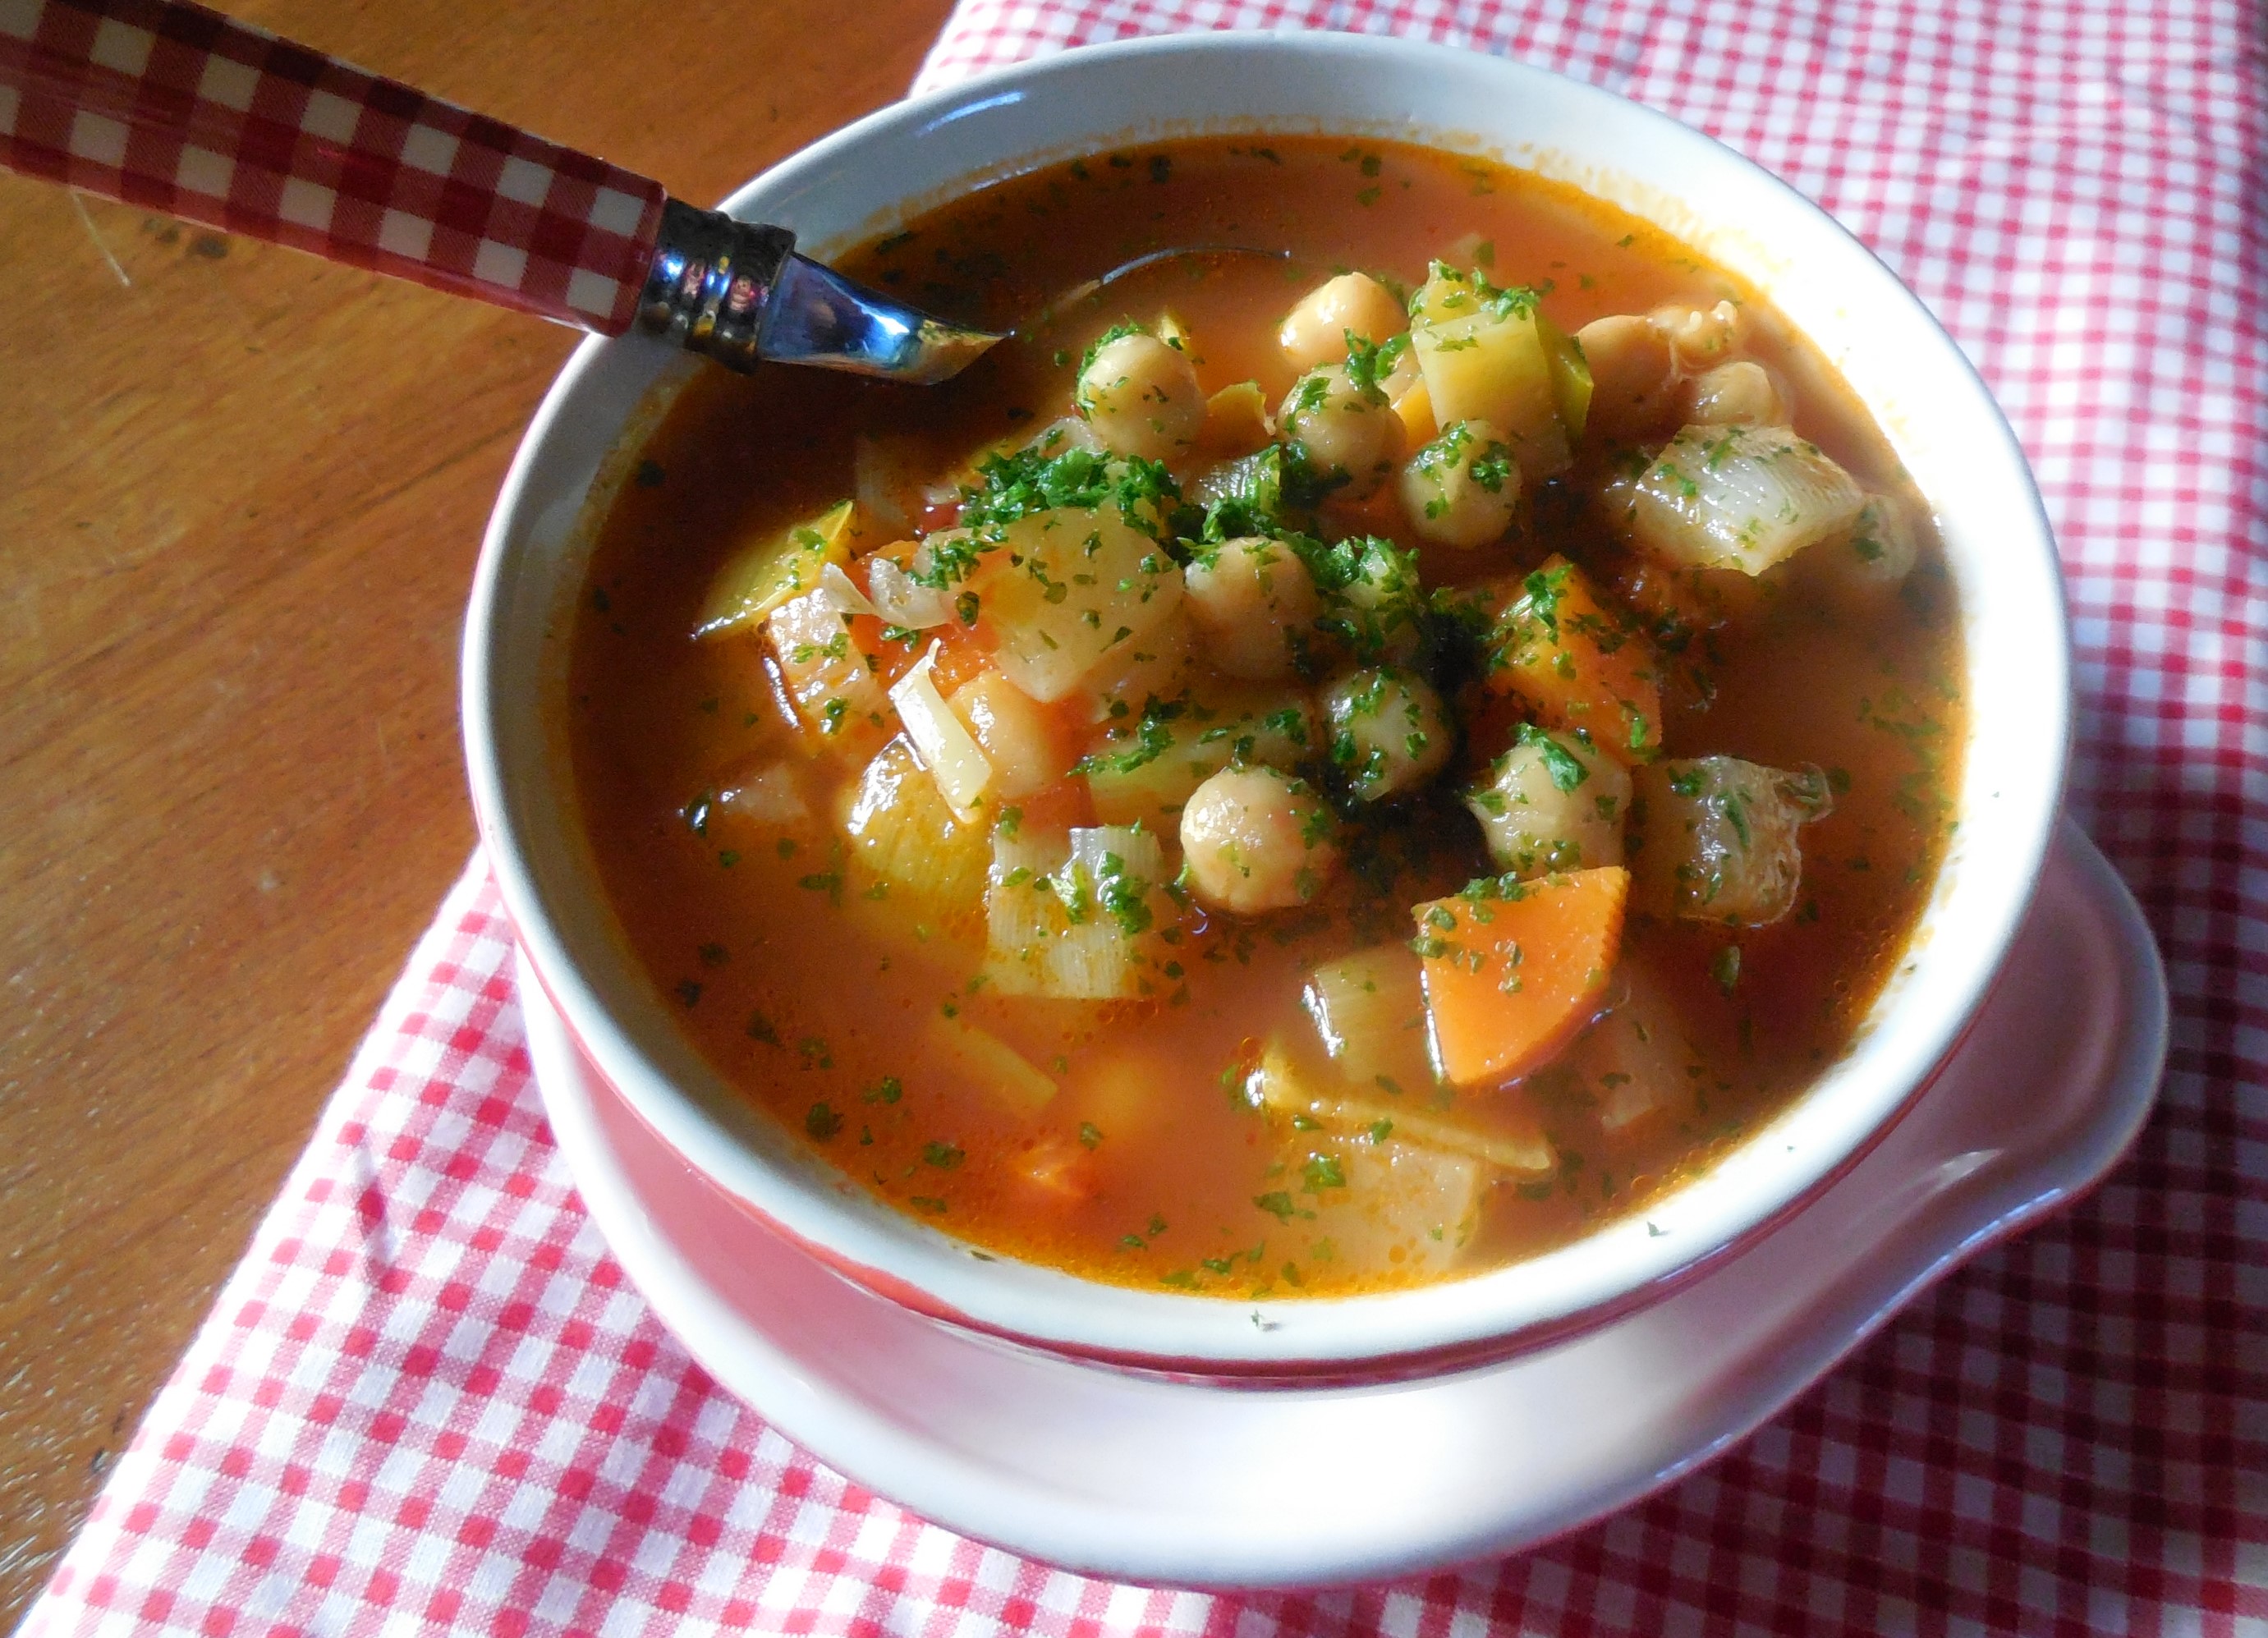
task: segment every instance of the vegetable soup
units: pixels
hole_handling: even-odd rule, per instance
[[[1650,227],[1560,185],[1480,160],[1390,143],[1300,138],[1176,141],[1045,169],[974,193],[844,260],[850,272],[936,309],[1019,333],[949,386],[921,389],[786,369],[692,379],[637,459],[598,540],[574,637],[568,730],[586,832],[626,940],[706,1059],[858,1187],[978,1248],[1115,1282],[1246,1298],[1386,1289],[1500,1267],[1635,1211],[1752,1130],[1841,1054],[1911,938],[1948,836],[1962,732],[1956,609],[1926,505],[1832,370],[1744,286]]]

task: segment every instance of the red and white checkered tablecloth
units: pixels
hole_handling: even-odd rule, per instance
[[[1193,25],[1388,29],[1519,56],[1606,85],[1717,134],[1825,202],[1917,288],[1962,340],[2007,408],[2038,472],[2062,543],[2077,629],[2082,704],[2076,810],[2141,898],[2168,955],[2175,1008],[2163,1102],[2132,1157],[2076,1210],[1966,1267],[1742,1448],[1653,1500],[1543,1550],[1465,1571],[1328,1596],[1214,1597],[1101,1584],[977,1546],[912,1517],[820,1466],[712,1385],[631,1291],[580,1208],[532,1088],[498,905],[477,861],[443,907],[251,1249],[122,1460],[26,1631],[75,1632],[1070,1634],[1962,1632],[2268,1634],[2268,82],[2260,14],[2240,0],[1793,0],[1469,4],[1349,0],[965,0],[918,82],[924,88],[1032,52]]]

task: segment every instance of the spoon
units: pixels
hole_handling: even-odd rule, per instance
[[[790,229],[739,220],[671,198],[659,183],[234,21],[186,0],[0,0],[0,165],[79,189],[611,336],[637,328],[747,372],[762,358],[924,384],[946,381],[1002,338],[909,308],[795,253]]]

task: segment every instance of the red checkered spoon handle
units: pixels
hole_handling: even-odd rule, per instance
[[[668,204],[659,184],[177,0],[0,0],[0,164],[180,217],[612,335],[633,325]]]

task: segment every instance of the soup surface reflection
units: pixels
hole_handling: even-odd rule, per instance
[[[1495,165],[1394,144],[1307,139],[1191,141],[1101,156],[988,187],[846,259],[847,270],[937,310],[1022,332],[949,387],[916,390],[790,369],[693,379],[637,457],[601,530],[573,639],[568,734],[587,834],[626,938],[706,1059],[857,1186],[976,1246],[1115,1282],[1248,1298],[1388,1288],[1498,1267],[1634,1210],[1756,1126],[1840,1054],[1906,945],[1942,852],[1962,739],[1956,613],[1926,505],[1842,383],[1750,290],[1649,227],[1568,189]],[[1147,252],[1195,245],[1285,253],[1183,255],[1091,285]]]

